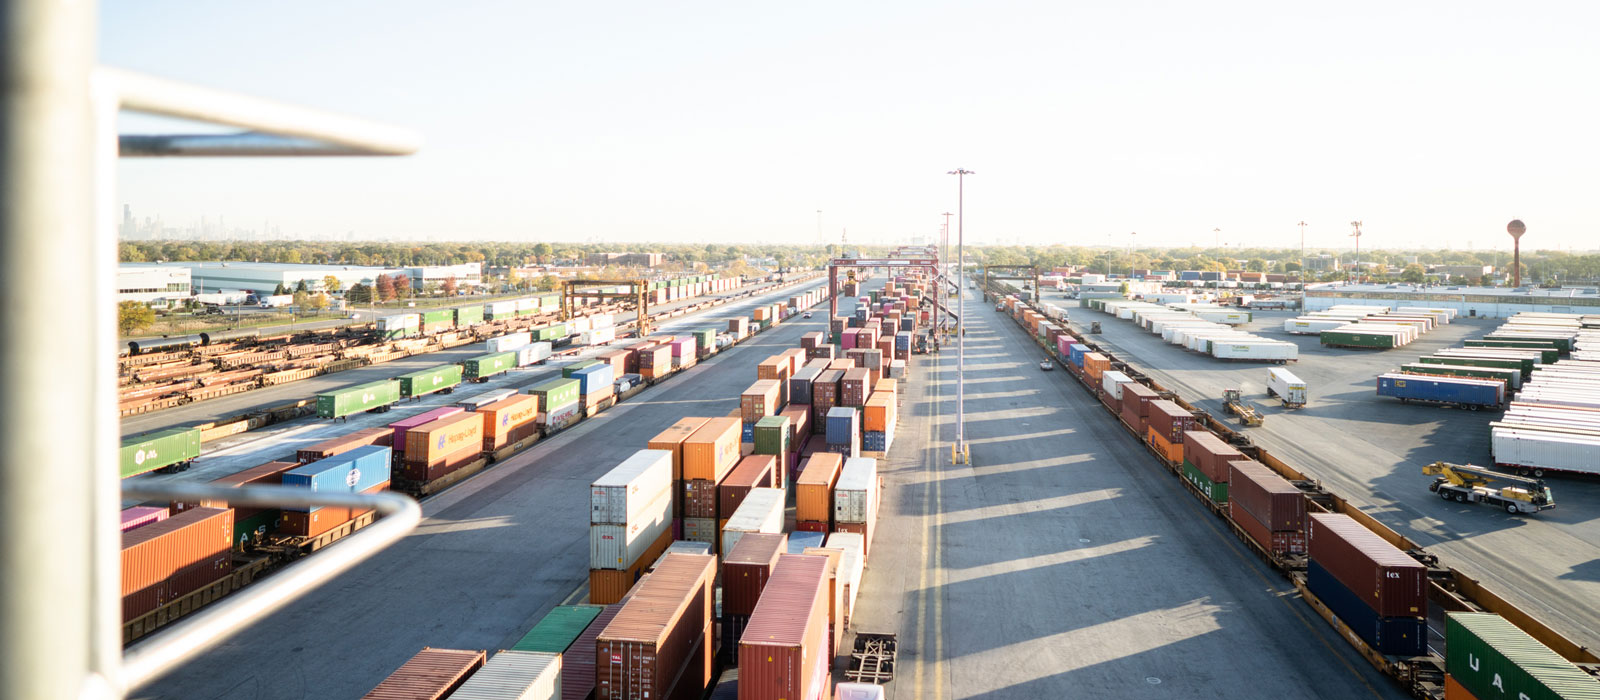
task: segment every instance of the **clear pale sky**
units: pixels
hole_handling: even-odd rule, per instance
[[[1505,245],[1508,219],[1525,219],[1529,248],[1600,248],[1600,88],[1600,4],[1589,2],[670,2],[184,2],[124,0],[102,4],[101,60],[110,65],[411,126],[427,138],[422,154],[401,159],[123,161],[120,200],[172,224],[225,215],[230,226],[257,226],[268,218],[285,230],[316,234],[526,240],[816,241],[820,208],[826,240],[897,241],[938,232],[942,212],[956,210],[955,167],[977,171],[966,180],[966,231],[974,241],[1125,245],[1134,231],[1138,245],[1212,244],[1214,227],[1232,245],[1298,244],[1303,219],[1309,246],[1349,246],[1350,220],[1365,220],[1363,247]],[[124,131],[148,131],[153,122],[130,117]]]

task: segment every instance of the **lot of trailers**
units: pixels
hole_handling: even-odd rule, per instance
[[[1164,341],[1223,361],[1241,361],[1283,364],[1298,359],[1298,346],[1292,343],[1266,338],[1235,329],[1232,325],[1249,322],[1250,312],[1205,305],[1175,305],[1171,307],[1122,299],[1086,299],[1083,305],[1133,322],[1140,327],[1162,337]]]
[[[1421,587],[1407,599],[1421,602],[1423,614],[1438,613],[1446,619],[1447,635],[1468,621],[1501,631],[1504,644],[1485,654],[1498,662],[1514,655],[1520,659],[1497,668],[1548,663],[1544,669],[1580,694],[1569,697],[1600,697],[1600,684],[1574,665],[1600,663],[1589,647],[1564,637],[1511,604],[1476,579],[1442,565],[1422,547],[1379,522],[1204,411],[1200,411],[1135,368],[1076,333],[1068,333],[1054,345],[1039,342],[1088,391],[1198,499],[1229,525],[1238,537],[1292,581],[1307,604],[1377,668],[1421,698],[1463,697],[1460,688],[1488,688],[1496,678],[1482,675],[1481,661],[1468,663],[1463,652],[1487,651],[1483,645],[1455,644],[1443,659],[1430,647],[1416,645],[1415,633],[1426,628],[1416,610],[1397,615],[1360,601],[1363,591],[1383,591],[1387,575],[1337,586],[1328,561],[1317,562],[1313,528],[1285,523],[1273,525],[1281,511],[1256,498],[1229,499],[1228,483],[1217,480],[1225,473],[1270,473],[1287,505],[1304,513],[1308,524],[1314,514],[1341,514],[1388,549],[1369,543],[1368,549],[1383,549],[1388,561],[1425,575],[1395,571]],[[1116,370],[1132,380],[1121,385],[1120,402],[1104,391],[1104,376]],[[1512,683],[1528,697],[1559,697],[1524,679]],[[1500,675],[1499,689],[1503,690],[1510,675]],[[1455,688],[1445,696],[1447,683]]]
[[[669,367],[650,379],[628,374],[629,389],[587,407],[579,401],[578,379],[555,379],[532,388],[528,397],[508,388],[465,399],[454,408],[484,416],[482,430],[474,436],[479,445],[417,469],[415,455],[408,461],[401,452],[406,445],[395,446],[395,427],[365,429],[327,440],[253,468],[213,480],[218,484],[280,483],[284,472],[374,445],[396,452],[394,473],[380,485],[418,497],[431,496],[535,445],[541,439],[560,432],[694,366],[690,363]],[[172,598],[158,598],[152,609],[124,620],[124,643],[130,643],[192,613],[287,564],[330,545],[375,521],[375,513],[322,508],[316,522],[305,516],[286,517],[281,511],[237,510],[238,520],[230,520],[231,555],[217,555],[229,562],[225,573]],[[123,445],[123,477],[190,463],[200,454],[201,428],[176,428],[129,438]],[[343,416],[364,410],[384,411],[400,400],[400,379],[361,384],[318,396],[318,407]],[[519,396],[539,410],[523,414],[522,430],[492,435],[499,420],[496,405],[508,405],[508,412],[528,410],[509,406]],[[399,431],[408,437],[411,428],[458,435],[468,431],[441,419]],[[198,504],[163,504],[162,509],[174,513],[197,506],[228,509],[225,502]],[[766,326],[728,344],[753,340]],[[446,419],[452,416],[447,407],[429,412]],[[819,294],[810,297],[813,306],[827,299]],[[707,357],[719,350],[700,349]]]

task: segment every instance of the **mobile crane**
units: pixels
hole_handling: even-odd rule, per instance
[[[1428,489],[1439,494],[1441,498],[1464,503],[1471,502],[1482,503],[1504,508],[1510,514],[1535,513],[1543,509],[1556,507],[1553,496],[1543,480],[1507,474],[1476,466],[1447,463],[1442,461],[1423,466],[1422,470],[1425,475],[1438,475]],[[1489,484],[1499,481],[1510,485],[1496,487]]]

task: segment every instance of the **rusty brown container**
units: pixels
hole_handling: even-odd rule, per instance
[[[830,369],[821,373],[812,381],[812,389],[813,393],[811,405],[813,426],[824,426],[827,411],[840,405],[839,384],[844,375],[842,370]]]
[[[1173,445],[1182,445],[1184,433],[1198,428],[1198,424],[1193,415],[1171,400],[1155,400],[1150,402],[1146,412],[1146,428],[1153,430]]]
[[[767,416],[776,414],[782,407],[780,398],[785,381],[773,379],[759,379],[740,395],[741,421],[752,424]]]
[[[516,441],[512,437],[521,428],[536,422],[539,405],[538,396],[530,394],[518,394],[489,404],[477,409],[476,413],[483,417],[482,442],[484,452],[497,450]]]
[[[787,551],[787,534],[750,533],[741,537],[731,552],[725,555],[722,571],[722,611],[724,615],[736,615],[747,616],[753,613],[778,558]]]
[[[809,403],[799,405],[793,405],[780,412],[779,416],[789,418],[790,432],[789,445],[797,450],[811,434],[811,420]]]
[[[1146,424],[1146,416],[1149,410],[1149,404],[1158,399],[1158,394],[1153,390],[1137,382],[1127,382],[1122,387],[1123,394],[1121,412],[1123,420],[1136,430],[1138,434],[1143,435]]]
[[[297,451],[296,458],[301,464],[322,460],[364,446],[375,445],[392,447],[393,429],[384,427],[361,430],[327,440]]]
[[[807,547],[800,553],[827,557],[829,561],[827,572],[828,580],[828,598],[829,602],[828,623],[830,630],[830,656],[838,655],[845,628],[843,617],[845,613],[844,605],[845,581],[840,580],[839,575],[844,553],[843,549],[823,547]]]
[[[623,374],[629,373],[628,364],[628,360],[632,353],[625,349],[617,349],[603,352],[595,356],[594,359],[602,363],[608,364],[613,367],[614,375],[619,377]]]
[[[806,459],[796,483],[795,493],[796,517],[797,522],[818,523],[824,525],[823,531],[828,531],[833,511],[833,490],[843,463],[843,455],[837,453],[819,452]]]
[[[716,560],[715,556],[674,553],[666,556],[649,576],[641,581],[616,615],[598,636],[595,645],[596,695],[599,700],[635,700],[641,698],[661,698],[667,695],[688,664],[707,661],[693,657],[711,624]]]
[[[1232,460],[1227,464],[1231,470],[1229,494],[1230,503],[1235,510],[1242,508],[1247,511],[1269,530],[1303,532],[1306,509],[1304,494],[1290,482],[1269,468],[1253,460]]]
[[[680,481],[683,499],[682,504],[682,518],[716,518],[719,498],[719,488],[717,483],[708,480],[698,479]]]
[[[291,511],[282,511],[277,529],[279,533],[292,536],[315,537],[322,535],[368,513],[372,509],[359,509],[325,506],[311,512]],[[391,482],[385,481],[363,492],[365,494],[377,494],[389,489]]]
[[[1227,483],[1231,472],[1228,463],[1235,460],[1245,459],[1244,455],[1235,448],[1223,441],[1214,434],[1205,430],[1191,430],[1185,432],[1183,437],[1184,461],[1191,463],[1208,478],[1217,483]]]
[[[1350,517],[1342,514],[1314,513],[1307,516],[1307,545],[1310,558],[1359,597],[1380,617],[1420,617],[1428,614],[1427,583],[1427,568]]]
[[[397,471],[399,475],[411,481],[425,483],[433,481],[449,474],[464,466],[484,458],[481,443],[476,445],[465,445],[456,452],[435,459],[425,464],[406,459]]]
[[[424,648],[363,697],[363,700],[443,700],[461,686],[471,674],[483,666],[486,659],[485,651],[476,651]]]
[[[827,557],[785,554],[781,556],[740,639],[739,658],[740,678],[738,700],[788,700],[826,696],[828,662],[827,601]]]
[[[638,582],[643,579],[647,570],[658,561],[673,541],[673,533],[671,528],[667,528],[647,549],[642,552],[636,561],[625,569],[590,569],[590,602],[599,605],[608,605],[621,602]]]
[[[774,486],[773,479],[777,464],[776,457],[771,455],[752,455],[741,458],[735,467],[718,487],[718,519],[727,519],[731,516],[753,488]]]
[[[596,679],[593,650],[598,636],[621,608],[621,603],[607,604],[562,656],[561,696],[562,700],[588,700],[594,692]]]
[[[839,406],[859,407],[864,406],[870,390],[871,382],[870,372],[863,368],[855,368],[844,371],[839,383]]]
[[[684,417],[651,439],[647,444],[647,449],[668,451],[672,453],[672,466],[673,478],[675,482],[683,479],[683,443],[710,419],[697,417]]]
[[[231,573],[231,556],[233,541],[233,513],[231,509],[193,508],[160,521],[123,533],[121,558],[123,607],[124,620],[132,620]]]

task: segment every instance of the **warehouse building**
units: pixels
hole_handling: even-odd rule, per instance
[[[431,284],[441,284],[452,277],[460,287],[476,286],[482,283],[482,264],[477,262],[456,265],[409,267],[404,269],[411,279],[413,288],[420,290]]]
[[[1600,287],[1573,287],[1558,289],[1529,289],[1521,292],[1501,287],[1482,287],[1398,284],[1351,284],[1333,283],[1310,286],[1305,292],[1304,308],[1308,311],[1324,310],[1338,304],[1355,304],[1446,308],[1455,309],[1461,317],[1507,318],[1519,312],[1577,313],[1600,313]]]
[[[118,266],[118,302],[135,301],[156,306],[166,306],[172,302],[188,298],[192,293],[191,287],[192,283],[190,268],[178,265],[129,263]]]
[[[619,266],[632,266],[653,268],[661,265],[664,258],[663,254],[657,253],[614,253],[591,253],[586,258],[586,264],[600,266],[614,265]]]
[[[407,274],[408,270],[347,265],[321,265],[278,263],[235,262],[184,262],[171,265],[187,267],[196,289],[203,291],[242,290],[262,295],[271,294],[281,285],[288,290],[294,290],[303,279],[310,290],[322,290],[325,277],[332,276],[339,280],[340,289],[348,289],[356,283],[372,285],[378,275]]]

